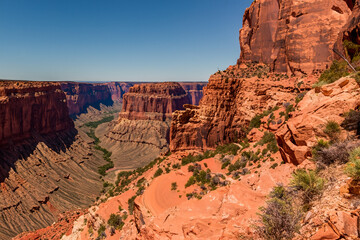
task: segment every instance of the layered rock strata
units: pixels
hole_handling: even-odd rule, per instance
[[[353,2],[341,0],[299,1],[297,0],[289,1],[267,0],[253,1],[251,6],[246,10],[243,19],[243,26],[240,32],[240,37],[241,55],[238,63],[248,62],[246,61],[268,64],[272,70],[279,72],[304,73],[309,74],[326,69],[330,66],[335,56],[332,50],[342,26],[346,23],[353,7]]]
[[[96,170],[99,165],[104,164],[103,159],[93,154],[90,145],[79,136],[69,115],[64,92],[60,89],[60,84],[47,82],[0,81],[0,114],[1,118],[0,127],[0,220],[0,239],[8,239],[22,232],[48,226],[56,220],[58,214],[64,211],[80,207],[85,208],[93,201],[100,190],[101,186]]]
[[[176,110],[182,109],[184,104],[189,104],[190,102],[187,94],[179,83],[167,82],[163,83],[138,84],[130,88],[128,93],[124,95],[122,110],[120,114],[120,119],[137,120],[160,120],[162,121],[171,119],[171,114]]]
[[[208,82],[178,82],[187,93],[190,100],[190,103],[193,105],[199,105],[199,103],[203,95],[203,87],[205,87],[207,83]]]
[[[28,138],[35,134],[46,134],[71,129],[73,126],[73,122],[69,117],[69,113],[66,104],[65,94],[61,90],[59,84],[46,82],[6,81],[0,81],[0,146],[18,142]]]
[[[186,110],[182,111],[176,111],[173,115],[173,120],[171,124],[170,141],[170,147],[171,151],[185,150],[202,150],[214,148],[219,144],[227,143],[243,137],[251,120],[256,114],[260,114],[264,111],[276,106],[292,102],[293,104],[296,97],[300,92],[310,88],[311,84],[316,79],[312,78],[304,78],[302,79],[290,78],[284,75],[271,75],[266,67],[262,65],[250,65],[247,67],[241,67],[238,65],[229,67],[226,71],[216,73],[210,77],[209,82],[204,89],[204,95],[198,107],[194,106],[187,106]],[[266,74],[266,78],[262,77]]]
[[[168,150],[170,124],[172,112],[183,108],[183,104],[189,104],[190,100],[187,94],[179,83],[160,83],[142,84],[136,85],[130,88],[128,93],[124,94],[123,99],[123,107],[117,122],[110,126],[101,139],[102,145],[113,152],[115,168],[129,169],[140,166],[145,163],[156,158],[159,154]]]

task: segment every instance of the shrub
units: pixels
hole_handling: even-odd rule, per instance
[[[330,69],[324,71],[315,85],[314,83],[314,87],[321,86],[327,84],[333,83],[334,82],[342,77],[349,75],[349,73],[347,67],[347,63],[344,61],[340,61],[334,60],[330,68]]]
[[[355,180],[360,180],[360,158],[359,160],[360,154],[360,147],[359,147],[355,149],[350,153],[349,162],[346,166],[345,171],[349,177],[353,178]]]
[[[163,173],[163,170],[160,168],[158,168],[154,175],[154,179],[155,178],[159,176]]]
[[[249,131],[254,128],[259,128],[261,125],[261,119],[266,116],[267,116],[274,111],[278,110],[279,108],[280,107],[276,106],[272,108],[263,112],[263,113],[255,115],[250,121],[249,126],[248,132]]]
[[[186,188],[194,184],[195,184],[196,181],[195,180],[194,176],[191,176],[188,180],[186,184],[185,183],[185,188]]]
[[[108,220],[108,225],[112,226],[117,229],[121,229],[124,224],[122,220],[122,217],[120,215],[116,214],[111,214],[109,219]]]
[[[359,131],[358,127],[360,122],[360,111],[350,110],[351,111],[346,114],[345,115],[345,119],[341,124],[342,127],[347,130],[350,131],[354,130],[358,130],[358,134],[359,136]]]
[[[269,195],[269,200],[266,201],[267,205],[266,207],[261,207],[259,215],[261,220],[260,221],[261,226],[256,226],[256,230],[260,236],[265,239],[273,240],[292,239],[297,231],[298,232],[300,228],[301,212],[294,207],[289,192],[282,186],[280,185],[275,187]]]
[[[275,153],[279,150],[278,149],[276,138],[274,134],[268,131],[264,133],[264,135],[260,141],[255,144],[255,148],[258,144],[259,145],[263,146],[264,144],[268,144],[267,146],[267,150],[271,151],[271,152]]]
[[[348,162],[349,160],[349,152],[356,146],[350,141],[345,141],[343,142],[337,142],[329,146],[318,149],[314,157],[319,168],[323,168],[322,164],[327,166],[331,164],[336,163],[343,164]]]
[[[98,230],[98,234],[99,236],[103,234],[101,233],[104,233],[106,229],[105,225],[103,224],[101,224]]]
[[[228,144],[226,144],[221,146],[217,146],[216,151],[215,149],[215,154],[219,154],[220,153],[225,154],[230,153],[228,154],[236,155],[238,150],[241,148],[236,144],[232,143]]]
[[[318,194],[323,190],[324,186],[324,179],[320,177],[318,177],[315,171],[311,170],[298,169],[293,173],[293,177],[291,181],[291,186],[303,192],[305,197],[305,202],[308,202],[312,200],[314,196]]]
[[[177,184],[178,183],[174,182],[172,183],[171,184],[171,190],[174,191],[177,189]]]
[[[325,127],[324,132],[326,134],[330,137],[331,140],[337,140],[341,131],[341,129],[338,123],[334,121],[328,121]]]
[[[134,196],[128,199],[128,206],[129,214],[132,215],[133,213],[134,207],[134,203],[136,197],[137,197],[135,194]]]

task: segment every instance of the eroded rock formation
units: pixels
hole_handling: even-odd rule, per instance
[[[31,82],[19,81],[15,82],[9,81],[0,81],[0,145],[5,145],[14,142],[18,142],[28,138],[34,134],[45,134],[70,129],[73,127],[73,123],[69,116],[69,114],[64,93],[60,90],[60,85],[56,83],[40,82]]]
[[[116,104],[121,103],[123,94],[134,84],[132,83],[120,82],[98,83],[90,83],[68,82],[62,82],[61,85],[62,90],[65,92],[70,115],[75,116],[86,112],[87,108],[91,106],[97,109],[100,109],[100,105],[111,106],[116,103]]]
[[[199,103],[203,95],[203,87],[205,87],[207,83],[208,82],[178,82],[187,93],[189,98],[190,98],[190,103],[193,105],[199,105]]]
[[[186,92],[179,83],[167,82],[163,83],[138,84],[130,88],[128,93],[124,95],[122,112],[120,114],[120,119],[124,118],[130,120],[160,120],[162,121],[171,119],[171,114],[176,110],[183,109],[183,105],[190,103]]]
[[[238,65],[230,67],[223,72],[219,72],[211,76],[207,85],[204,89],[204,95],[198,107],[189,106],[183,111],[176,111],[173,115],[173,120],[171,124],[170,141],[170,151],[214,148],[219,144],[223,144],[238,139],[244,135],[246,128],[253,117],[272,107],[283,104],[287,102],[293,102],[299,91],[310,88],[311,84],[315,79],[311,78],[297,79],[284,76],[278,77],[268,75],[267,78],[259,78],[260,74],[269,74],[267,67],[260,65],[250,65],[246,69]],[[301,81],[300,88],[297,86]]]
[[[328,121],[334,121],[340,124],[344,121],[345,114],[351,110],[357,109],[360,105],[359,90],[359,86],[354,78],[346,77],[348,78],[343,78],[333,83],[320,88],[316,88],[308,92],[303,99],[298,105],[297,109],[287,123],[280,128],[276,134],[279,147],[284,161],[293,163],[297,165],[303,162],[307,157],[311,156],[311,149],[317,142],[319,138],[327,139],[327,135],[323,132]]]
[[[61,91],[59,83],[39,82],[1,81],[1,91],[0,114],[1,118],[0,171],[0,239],[8,239],[22,232],[48,226],[56,220],[58,214],[64,211],[81,207],[87,207],[95,198],[101,187],[96,169],[105,162],[100,157],[94,154],[89,144],[79,136],[70,117],[66,103],[65,94]]]
[[[251,6],[246,11],[243,18],[243,27],[240,31],[240,37],[241,55],[238,63],[250,61],[268,64],[272,70],[279,72],[304,73],[309,74],[326,69],[330,66],[334,58],[334,54],[332,50],[334,44],[342,27],[347,21],[353,7],[353,1],[335,0],[305,1],[297,0],[289,1],[267,0],[259,0],[253,2]]]

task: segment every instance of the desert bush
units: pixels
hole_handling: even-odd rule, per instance
[[[350,153],[349,161],[346,166],[345,171],[348,176],[356,180],[360,180],[360,147],[356,148]]]
[[[129,214],[132,215],[133,213],[134,207],[134,203],[135,199],[137,196],[138,195],[134,195],[134,196],[128,199],[128,206]]]
[[[160,168],[158,168],[155,173],[154,175],[154,179],[155,178],[159,176],[163,173],[163,170]]]
[[[259,128],[261,125],[261,119],[266,116],[267,116],[273,112],[274,111],[278,110],[279,108],[280,107],[276,106],[272,108],[263,112],[263,113],[255,115],[250,121],[249,126],[248,132],[249,131],[254,128]]]
[[[300,228],[301,212],[294,207],[292,200],[288,191],[282,186],[278,185],[271,191],[269,195],[269,199],[266,201],[267,205],[266,207],[261,207],[259,215],[260,217],[260,225],[256,227],[257,232],[261,238],[266,239],[273,240],[292,239],[297,232],[298,232]]]
[[[359,127],[360,119],[360,111],[350,110],[349,112],[345,114],[345,120],[341,123],[341,127],[349,131],[357,130],[357,134],[360,135]]]
[[[316,195],[321,193],[324,187],[324,179],[318,176],[316,172],[312,170],[297,169],[293,174],[293,177],[291,181],[291,186],[298,190],[302,191],[304,195],[304,202],[310,202]]]
[[[215,154],[219,154],[220,153],[224,154],[229,153],[233,155],[236,155],[238,150],[241,148],[236,144],[232,143],[228,144],[222,145],[221,146],[217,146],[216,151],[215,149]]]
[[[318,87],[323,85],[332,83],[339,79],[348,75],[349,75],[347,64],[345,61],[340,61],[334,60],[330,68],[330,69],[324,71],[320,77],[318,81],[313,87]]]
[[[320,169],[331,164],[337,163],[338,164],[344,164],[348,162],[349,160],[349,152],[353,150],[355,148],[355,144],[350,140],[346,140],[348,141],[341,142],[337,142],[329,146],[318,149],[315,155],[314,154],[314,158],[317,164]]]
[[[194,184],[195,184],[196,181],[194,176],[191,176],[188,180],[186,184],[185,183],[185,188],[186,188]]]
[[[171,190],[174,191],[177,189],[177,184],[178,183],[174,182],[172,183],[171,184]]]
[[[341,131],[340,125],[336,122],[334,121],[328,121],[326,124],[324,131],[325,134],[329,136],[329,138],[333,141],[337,140]]]
[[[122,217],[120,215],[116,214],[111,214],[109,219],[108,220],[107,224],[115,228],[116,229],[121,229],[124,224],[122,220]]]
[[[264,146],[263,145],[267,144],[267,150],[273,152],[271,153],[275,153],[279,150],[278,149],[276,138],[274,134],[270,132],[266,131],[263,136],[261,140],[255,144],[255,148],[258,145]]]

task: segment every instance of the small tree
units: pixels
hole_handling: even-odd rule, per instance
[[[293,206],[292,200],[287,190],[282,186],[278,185],[271,191],[269,195],[269,199],[266,201],[267,205],[266,207],[261,207],[259,215],[260,217],[260,225],[255,227],[259,236],[265,239],[272,240],[292,239],[294,237],[295,233],[299,231],[300,227],[299,223],[301,219],[301,212]]]
[[[172,183],[171,184],[171,190],[174,191],[177,189],[177,184],[178,183],[174,182]]]
[[[303,192],[305,197],[304,201],[306,202],[310,202],[314,197],[314,196],[318,194],[323,190],[324,186],[324,179],[320,177],[318,177],[315,171],[311,170],[297,169],[293,174],[293,178],[291,181],[291,186]]]
[[[345,171],[349,177],[353,178],[355,180],[360,181],[360,147],[359,147],[355,149],[350,153],[349,161],[346,166]]]

